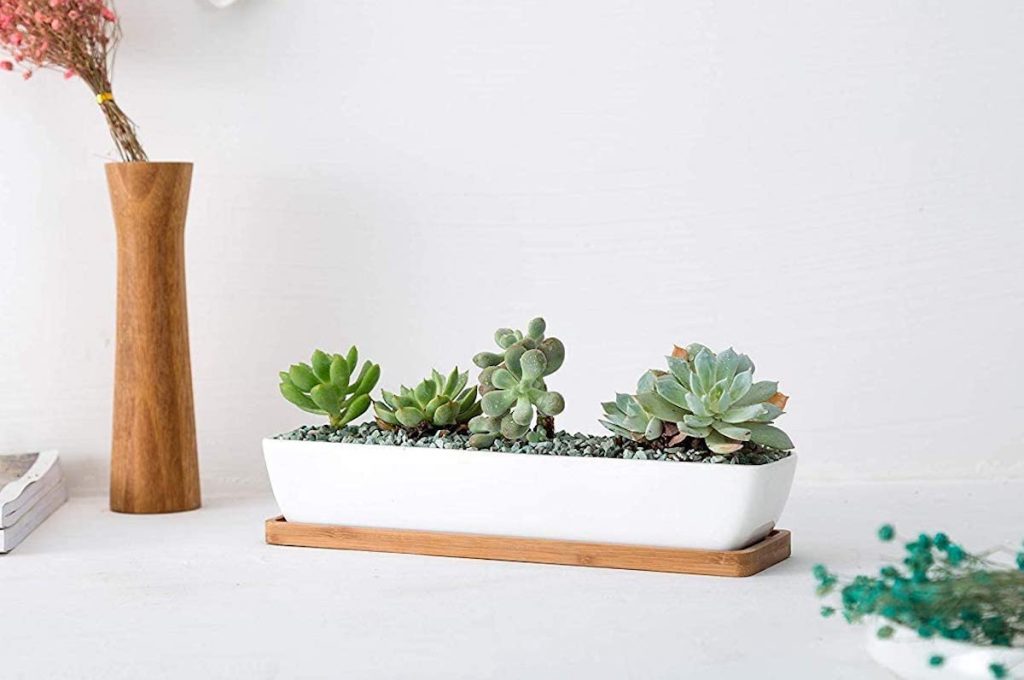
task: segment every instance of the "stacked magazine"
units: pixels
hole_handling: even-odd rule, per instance
[[[67,500],[67,491],[57,452],[50,451],[16,454],[0,454],[0,553],[9,552]]]

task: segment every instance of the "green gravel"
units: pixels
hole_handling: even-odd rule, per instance
[[[655,450],[612,436],[577,434],[558,431],[553,439],[534,443],[498,439],[488,450],[500,452],[563,456],[614,458],[721,464],[760,465],[775,462],[789,456],[789,452],[774,450],[748,442],[737,454],[719,455],[685,445]],[[359,425],[336,429],[327,426],[304,426],[290,432],[277,435],[274,439],[309,441],[466,450],[473,451],[478,450],[468,447],[468,434],[443,431],[412,437],[403,430],[388,431],[380,428],[376,423],[370,422]]]

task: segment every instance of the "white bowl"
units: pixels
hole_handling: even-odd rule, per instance
[[[872,625],[867,626],[867,649],[872,658],[900,677],[909,680],[993,680],[989,667],[993,663],[1002,664],[1009,670],[1018,664],[1024,663],[1024,649],[983,646],[936,637],[925,639],[909,628],[881,620],[876,620]],[[876,630],[886,624],[892,626],[895,632],[890,638],[884,639],[877,638]],[[945,660],[941,666],[930,666],[929,659],[934,655],[940,655]]]
[[[266,439],[262,445],[273,491],[284,518],[295,522],[498,535],[715,550],[739,549],[761,540],[774,528],[789,496],[796,465],[796,455],[760,466],[594,458]]]

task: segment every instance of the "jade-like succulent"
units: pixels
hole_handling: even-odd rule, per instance
[[[328,354],[318,349],[312,355],[311,364],[301,363],[292,365],[289,370],[280,372],[280,391],[286,399],[304,411],[327,416],[332,427],[340,428],[362,415],[370,405],[369,393],[375,387],[380,375],[380,366],[369,361],[364,362],[358,374],[353,375],[358,362],[358,349],[353,345],[346,355]]]
[[[474,363],[483,369],[479,377],[482,413],[468,422],[471,435],[469,445],[476,448],[488,448],[499,436],[513,440],[532,436],[535,423],[550,434],[554,433],[552,418],[564,410],[564,399],[558,392],[548,391],[544,378],[557,370],[564,361],[564,345],[556,338],[544,338],[546,324],[542,318],[535,318],[529,324],[526,334],[510,329],[499,329],[495,335],[495,341],[501,349],[501,353],[482,352],[474,357]]]
[[[711,452],[722,454],[737,452],[746,441],[781,450],[791,450],[794,446],[787,434],[771,423],[782,413],[788,397],[779,392],[777,381],[753,381],[754,365],[746,355],[738,354],[730,348],[716,355],[703,345],[692,344],[685,348],[676,347],[667,359],[669,371],[647,371],[638,382],[636,395],[618,395],[616,401],[603,403],[606,420],[600,421],[613,433],[639,441],[662,442],[674,446],[689,437],[703,440]]]
[[[436,370],[432,370],[432,376],[422,381],[413,389],[401,385],[398,395],[382,389],[382,400],[372,402],[379,423],[386,428],[402,427],[406,429],[460,427],[482,411],[477,396],[477,387],[466,388],[469,372],[459,373],[457,366],[446,378]]]

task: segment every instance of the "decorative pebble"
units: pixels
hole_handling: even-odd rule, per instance
[[[713,464],[759,465],[775,462],[790,456],[789,452],[779,451],[748,443],[742,450],[729,456],[710,454],[705,450],[679,446],[662,449],[624,448],[638,445],[633,442],[626,442],[616,437],[559,431],[551,440],[535,442],[496,440],[489,450],[502,452],[541,455],[597,457],[676,462],[699,462]],[[369,422],[336,430],[328,426],[304,426],[276,437],[283,440],[313,441],[446,449],[475,451],[467,446],[469,435],[465,433],[444,431],[423,435],[413,440],[405,430],[386,431],[375,423]]]

